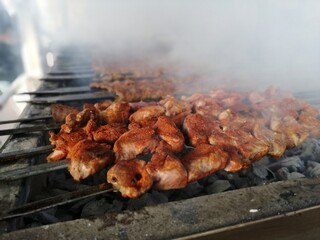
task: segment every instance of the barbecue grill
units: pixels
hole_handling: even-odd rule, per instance
[[[320,178],[320,140],[311,138],[298,147],[287,151],[281,159],[265,158],[254,164],[252,168],[235,173],[218,172],[196,182],[190,184],[184,189],[159,192],[152,190],[137,199],[123,199],[119,193],[114,193],[109,185],[104,183],[106,173],[104,170],[85,180],[78,183],[73,181],[66,170],[68,164],[66,160],[47,164],[46,157],[52,150],[49,140],[48,130],[56,130],[60,127],[54,122],[51,116],[50,104],[59,102],[75,106],[83,103],[115,98],[115,94],[93,91],[88,84],[98,74],[93,70],[88,48],[67,45],[46,49],[53,55],[54,65],[45,67],[43,76],[38,78],[39,86],[36,91],[18,93],[30,96],[25,109],[18,119],[1,123],[18,123],[17,127],[0,130],[0,134],[10,136],[1,148],[0,159],[0,231],[2,239],[54,239],[59,238],[74,239],[78,238],[99,239],[214,239],[254,238],[269,239],[277,238],[290,239],[313,239],[320,234]],[[318,91],[296,91],[295,95],[319,107],[320,103]]]

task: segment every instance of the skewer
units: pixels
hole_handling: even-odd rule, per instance
[[[88,69],[83,69],[76,71],[53,71],[47,72],[47,75],[54,76],[62,76],[78,74],[82,75],[83,73],[83,75],[88,74],[94,74],[94,71],[90,68],[86,68]]]
[[[89,187],[53,197],[29,203],[24,205],[20,207],[17,207],[9,211],[8,211],[6,215],[0,217],[0,221],[8,220],[10,219],[28,215],[39,212],[44,210],[63,205],[87,198],[92,197],[113,191],[110,185],[104,183],[99,185]]]
[[[23,150],[17,151],[12,152],[0,153],[0,163],[18,160],[19,159],[26,158],[39,155],[46,153],[51,152],[54,146],[52,145],[46,145],[48,146],[43,146],[30,149]]]
[[[62,169],[66,169],[69,165],[69,160],[61,160],[59,161],[34,165],[28,167],[17,169],[10,171],[2,172],[0,175],[0,181],[11,181],[20,179],[28,177],[50,172]]]
[[[23,123],[42,120],[47,120],[52,119],[52,116],[43,116],[41,117],[34,117],[22,118],[11,120],[0,121],[0,125],[4,124],[15,123],[19,123],[17,122]]]
[[[78,74],[76,75],[69,75],[65,76],[61,75],[47,75],[39,78],[40,80],[49,81],[66,80],[84,79],[90,79],[96,76],[95,74],[84,74],[82,75]]]
[[[114,99],[116,95],[113,93],[84,93],[82,94],[74,94],[59,96],[49,97],[37,98],[29,99],[31,100],[19,101],[20,102],[24,102],[36,104],[49,104],[61,102],[81,101],[95,100],[104,99]]]
[[[58,88],[51,90],[41,90],[30,92],[26,92],[18,93],[18,95],[28,94],[31,95],[41,95],[56,94],[60,94],[58,95],[64,94],[73,93],[90,92],[94,90],[89,87],[90,86],[83,86],[79,87],[72,87]]]
[[[59,126],[55,124],[53,125],[40,125],[28,127],[24,127],[8,129],[0,130],[0,136],[7,135],[24,134],[30,133],[31,132],[44,131],[60,129],[60,126]]]

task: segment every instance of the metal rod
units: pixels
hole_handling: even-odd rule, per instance
[[[39,78],[40,80],[49,81],[66,80],[84,79],[90,79],[96,76],[95,74],[81,74],[83,75],[78,74],[76,75],[60,76],[51,75],[47,75]]]
[[[0,175],[0,181],[11,181],[37,175],[54,171],[68,168],[69,164],[69,160],[61,160],[59,161],[53,162],[40,164],[18,169],[13,170],[4,172],[3,171]]]
[[[11,120],[0,121],[0,125],[4,124],[15,123],[19,123],[17,122],[23,123],[42,120],[47,120],[52,119],[52,116],[43,116],[41,117],[34,117],[22,118]]]
[[[25,134],[32,132],[42,131],[46,131],[60,129],[60,126],[59,126],[55,124],[53,125],[40,125],[28,127],[24,127],[8,129],[0,130],[0,136],[5,135]]]
[[[76,71],[53,71],[47,72],[47,75],[54,76],[62,76],[78,74],[79,75],[90,74],[94,74],[94,71],[92,69],[88,68],[89,69],[83,69]]]
[[[7,212],[6,216],[0,216],[0,221],[8,220],[10,219],[28,215],[42,211],[51,208],[71,203],[80,200],[91,197],[114,191],[113,190],[110,185],[104,183],[99,185],[85,188],[68,193],[45,199],[29,203],[23,206],[15,208]]]
[[[94,91],[88,86],[84,86],[80,87],[72,87],[58,88],[51,90],[42,90],[30,92],[26,92],[18,93],[18,95],[28,94],[31,95],[40,95],[57,94],[61,94],[76,93],[87,92]]]
[[[62,102],[81,101],[89,100],[108,99],[114,99],[116,95],[113,93],[84,93],[82,94],[75,94],[65,95],[52,97],[34,98],[29,100],[23,101],[19,101],[21,102],[25,102],[37,104],[48,104]]]
[[[18,159],[27,158],[39,155],[50,152],[53,148],[55,146],[51,145],[46,145],[48,146],[43,146],[30,149],[23,150],[17,151],[12,152],[0,153],[0,163],[18,160]]]

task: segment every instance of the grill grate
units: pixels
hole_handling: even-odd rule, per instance
[[[44,132],[29,133],[24,135],[13,135],[5,145],[0,156],[0,162],[4,164],[1,169],[0,182],[1,188],[9,189],[15,186],[13,192],[0,195],[2,199],[9,195],[18,195],[17,199],[13,198],[5,205],[0,205],[1,220],[16,218],[18,219],[8,221],[9,231],[53,223],[59,223],[46,228],[56,232],[60,226],[63,233],[68,234],[67,226],[72,228],[74,232],[78,231],[79,227],[75,228],[76,224],[90,224],[89,220],[84,219],[72,221],[65,225],[57,222],[77,219],[84,217],[104,215],[92,223],[100,232],[109,236],[133,238],[138,235],[144,234],[145,238],[172,238],[197,233],[272,216],[318,205],[318,191],[312,192],[311,188],[318,189],[319,179],[298,179],[303,176],[311,177],[320,175],[320,162],[320,143],[316,140],[310,140],[299,148],[287,152],[281,162],[277,159],[265,158],[254,165],[252,169],[235,173],[228,173],[221,171],[197,182],[188,185],[185,189],[160,192],[152,191],[137,199],[122,199],[119,194],[109,193],[108,189],[99,188],[105,179],[105,170],[80,183],[74,182],[65,170],[68,164],[64,161],[54,164],[46,164],[44,153],[48,152],[52,147],[48,145],[48,135]],[[72,96],[79,101],[79,91],[87,93],[88,87],[83,85],[89,81],[86,73],[90,68],[91,63],[72,60],[78,56],[76,52],[73,58],[57,56],[55,68],[42,78],[43,82],[39,90],[32,94],[38,96],[55,95],[59,88],[64,89],[64,93],[52,98],[46,97],[35,97],[29,102],[39,104],[30,104],[23,117],[25,119],[50,115],[50,109],[46,104],[52,102],[56,102],[59,97]],[[297,93],[297,97],[302,97],[319,106],[320,100],[315,93]],[[81,74],[76,71],[82,68],[86,70],[81,75],[87,78],[76,79]],[[175,223],[166,233],[166,223],[171,221]],[[82,236],[92,236],[90,232],[81,229]],[[37,228],[38,236],[43,237],[43,228]],[[4,237],[19,237],[19,231]],[[25,121],[19,121],[21,129],[26,128]],[[167,203],[160,206],[142,208],[160,203]],[[24,230],[25,235],[31,234],[33,230]],[[75,237],[79,233],[68,233]],[[281,182],[271,183],[280,180],[289,180]],[[115,96],[107,94],[107,98]],[[137,213],[130,212],[138,209]],[[126,216],[130,220],[123,220]],[[97,190],[92,193],[90,189]]]

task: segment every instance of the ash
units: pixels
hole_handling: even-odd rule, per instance
[[[248,187],[262,185],[277,181],[293,180],[300,178],[320,176],[320,139],[308,139],[301,146],[286,151],[284,155],[279,159],[269,157],[265,157],[253,164],[251,168],[234,173],[220,171],[210,175],[196,182],[192,182],[183,189],[163,191],[159,191],[151,190],[137,199],[123,199],[119,193],[106,193],[102,195],[82,200],[75,203],[62,206],[47,210],[21,219],[23,223],[19,228],[25,228],[38,226],[82,218],[88,218],[110,213],[137,210],[146,206],[150,206],[164,203],[192,198],[203,195],[212,194]],[[76,190],[84,187],[96,185],[105,182],[106,170],[79,183],[74,181],[66,170],[61,170],[47,175],[47,181],[45,186],[41,186],[40,193],[34,196],[32,200],[38,200]]]

